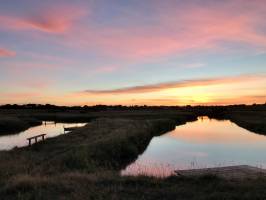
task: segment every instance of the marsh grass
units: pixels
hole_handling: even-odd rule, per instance
[[[130,165],[125,169],[121,171],[121,175],[124,176],[151,176],[159,178],[165,178],[170,176],[175,175],[175,168],[169,164],[163,164],[144,162],[146,163],[134,163]]]
[[[123,119],[118,119],[119,114],[113,115],[112,119],[99,119],[94,121],[89,125],[80,128],[70,133],[46,140],[45,142],[36,144],[29,148],[27,147],[6,152],[0,152],[0,197],[6,199],[193,199],[239,199],[243,200],[248,199],[266,199],[266,178],[262,178],[239,180],[230,180],[221,178],[213,174],[207,174],[202,176],[188,177],[184,177],[170,176],[163,179],[161,178],[149,177],[145,175],[135,177],[129,176],[120,177],[119,171],[128,164],[136,159],[138,155],[144,151],[153,136],[162,134],[175,128],[175,126],[196,119],[195,115],[191,114],[183,115],[180,117],[175,113],[171,113],[167,118],[165,114],[149,114],[148,118],[145,114],[131,116],[133,114],[122,114]],[[46,116],[38,117],[40,119],[49,118]]]
[[[33,118],[28,117],[22,118],[15,116],[8,116],[0,115],[0,135],[13,134],[18,132],[23,131],[33,126],[41,125],[42,123],[42,122],[34,118]]]
[[[265,186],[266,180],[261,178],[248,180],[244,181],[224,179],[214,175],[207,175],[192,177],[181,177],[171,176],[164,179],[144,176],[134,177],[121,177],[112,172],[93,173],[93,174],[74,172],[61,174],[54,176],[45,176],[19,175],[9,180],[5,186],[0,189],[1,196],[5,195],[5,199],[78,199],[181,199],[203,199],[224,199],[228,200],[239,199],[263,199],[266,197]]]
[[[100,119],[71,133],[48,139],[44,142],[28,147],[21,148],[6,152],[0,152],[0,174],[17,174],[20,170],[21,174],[30,169],[31,173],[57,173],[63,171],[81,170],[88,171],[94,171],[101,168],[108,169],[120,169],[127,164],[137,158],[138,154],[145,150],[146,147],[153,135],[159,134],[174,129],[175,123],[170,120],[142,120]]]

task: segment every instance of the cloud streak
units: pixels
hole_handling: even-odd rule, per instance
[[[0,49],[0,57],[12,57],[16,55],[16,52],[1,48]]]
[[[119,19],[113,17],[112,20],[105,19],[104,26],[96,20],[95,21],[88,19],[88,10],[91,9],[89,17],[97,14],[97,9],[85,8],[78,5],[47,5],[42,9],[34,12],[30,11],[21,16],[0,16],[0,21],[1,25],[15,30],[33,30],[41,32],[57,34],[63,34],[63,38],[56,38],[55,42],[71,48],[78,48],[84,51],[93,51],[99,54],[120,59],[129,59],[140,60],[179,54],[195,50],[206,50],[210,49],[221,50],[225,46],[225,42],[245,44],[260,51],[266,50],[266,38],[264,33],[258,30],[264,23],[264,19],[266,16],[266,6],[259,1],[242,1],[237,0],[213,4],[204,7],[198,4],[187,3],[188,5],[182,7],[171,1],[164,3],[155,0],[151,8],[157,15],[150,16],[145,13],[140,13],[139,20],[143,17],[143,21],[152,21],[149,23],[134,23],[135,15],[131,16],[128,10],[123,12],[124,15],[118,17],[126,18],[125,24],[115,25]]]
[[[158,11],[158,16],[152,16],[154,22],[148,24],[130,25],[130,18],[128,24],[123,26],[116,26],[108,25],[104,27],[90,24],[90,26],[78,27],[74,31],[67,34],[64,42],[69,45],[84,48],[84,49],[93,48],[103,54],[118,58],[131,59],[144,59],[183,53],[193,50],[222,49],[226,42],[246,44],[255,49],[266,49],[266,36],[257,29],[264,23],[265,14],[257,13],[253,6],[259,5],[261,10],[266,12],[266,6],[262,5],[256,1],[243,4],[236,3],[239,1],[234,1],[234,3],[227,3],[219,4],[210,8],[197,5],[197,4],[189,5],[183,8],[178,8],[170,4],[159,9],[160,5],[154,10]],[[241,15],[235,12],[231,7],[235,7],[241,12],[245,13],[245,15]],[[244,6],[250,6],[251,9],[247,11]],[[149,18],[149,16],[143,16],[144,19]]]
[[[2,27],[5,27],[10,29],[23,31],[32,30],[49,33],[59,34],[60,33],[64,33],[70,30],[74,25],[76,21],[86,15],[88,13],[83,8],[75,6],[61,5],[54,5],[53,7],[49,6],[45,7],[39,11],[39,10],[28,12],[21,16],[3,15],[0,16],[0,22]]]
[[[128,94],[145,93],[156,92],[161,91],[166,89],[179,88],[189,87],[200,86],[207,86],[212,85],[227,84],[238,83],[250,81],[262,80],[266,80],[266,75],[242,75],[244,76],[228,77],[214,78],[206,79],[188,80],[178,81],[174,81],[170,82],[138,86],[121,88],[110,90],[86,90],[81,92],[81,93],[86,94],[103,94],[101,95],[108,94]]]

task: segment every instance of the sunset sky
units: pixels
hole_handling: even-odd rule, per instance
[[[0,0],[0,104],[13,103],[48,103],[60,105],[93,105],[97,104],[150,105],[212,105],[266,103],[266,0],[105,0]]]

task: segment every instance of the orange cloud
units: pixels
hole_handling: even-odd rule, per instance
[[[218,105],[239,104],[243,103],[247,104],[258,103],[266,103],[266,74],[262,75],[244,75],[232,77],[225,77],[205,79],[200,79],[170,82],[156,84],[131,87],[108,90],[88,90],[70,94],[64,98],[68,101],[67,104],[82,104],[85,102],[90,105],[95,104],[103,104],[114,105],[118,104],[127,105],[188,105]]]
[[[16,55],[16,52],[5,49],[0,48],[0,57],[11,57]]]
[[[107,73],[116,71],[120,69],[122,67],[119,65],[106,65],[104,66],[98,67],[92,72],[97,73]]]
[[[216,78],[210,79],[188,80],[180,81],[176,81],[164,83],[160,83],[156,84],[139,86],[129,87],[110,90],[87,90],[81,93],[96,94],[125,94],[144,93],[155,92],[167,89],[176,88],[180,88],[198,86],[214,85],[225,84],[238,83],[250,81],[255,80],[266,80],[266,75],[241,75],[243,76],[231,77]]]

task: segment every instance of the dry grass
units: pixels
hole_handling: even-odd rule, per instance
[[[36,174],[40,173],[44,174],[51,173],[56,174],[60,172],[77,170],[80,171],[93,172],[98,171],[101,169],[119,169],[121,168],[136,158],[138,154],[144,151],[150,140],[154,135],[161,134],[175,128],[175,123],[170,120],[122,120],[118,119],[114,120],[108,119],[100,119],[90,124],[71,133],[59,136],[59,137],[48,139],[44,142],[28,147],[5,152],[0,152],[0,178],[9,177],[16,174],[25,173]]]
[[[137,120],[115,119],[99,119],[73,132],[54,138],[48,139],[44,142],[28,147],[5,152],[0,152],[0,185],[2,189],[0,193],[7,198],[21,197],[23,199],[31,199],[32,195],[38,198],[40,194],[50,196],[50,192],[54,195],[58,195],[69,186],[76,196],[81,189],[75,187],[76,181],[82,181],[85,177],[87,183],[90,180],[89,184],[100,181],[106,182],[107,180],[119,177],[119,170],[132,161],[137,158],[138,154],[144,151],[149,142],[154,135],[158,135],[175,128],[175,122],[172,120]],[[57,178],[61,175],[65,178],[62,180]],[[97,196],[96,192],[92,193]],[[49,194],[45,193],[49,190]]]
[[[266,194],[265,187],[266,179],[254,179],[242,181],[222,179],[213,175],[208,175],[193,177],[170,177],[165,179],[161,179],[142,176],[140,177],[120,177],[113,173],[90,174],[78,173],[64,173],[54,176],[39,176],[19,175],[9,180],[5,186],[0,189],[0,195],[6,199],[133,199],[145,199],[149,200],[156,199],[190,199],[194,200],[217,199],[235,200],[260,199],[266,199]]]
[[[45,142],[36,144],[29,148],[16,149],[8,152],[0,152],[0,197],[6,199],[203,199],[244,199],[266,199],[266,192],[265,188],[266,182],[265,178],[234,180],[223,179],[213,175],[208,175],[193,177],[179,177],[171,176],[165,179],[161,179],[143,176],[137,177],[123,177],[119,176],[119,170],[136,158],[138,154],[144,151],[150,140],[155,135],[159,135],[174,128],[176,124],[181,124],[196,118],[195,115],[187,113],[179,116],[176,112],[164,113],[157,113],[153,112],[145,113],[120,113],[116,112],[111,115],[113,119],[99,119],[71,133],[47,140]],[[245,120],[240,114],[238,118],[251,123],[252,115]],[[68,115],[68,120],[73,120],[73,116]],[[95,117],[106,116],[102,113]],[[75,115],[75,119],[79,119],[79,115]],[[118,119],[119,114],[124,119]],[[266,123],[261,120],[261,124]],[[254,120],[255,123],[259,117]]]

